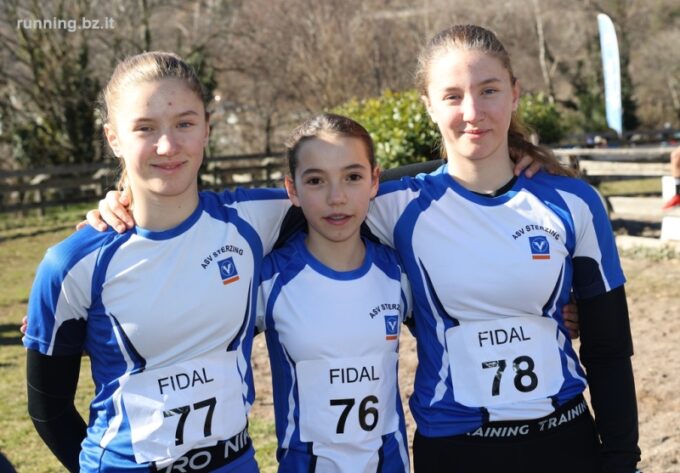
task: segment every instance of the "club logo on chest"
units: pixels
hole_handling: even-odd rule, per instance
[[[398,336],[399,321],[399,317],[396,315],[385,315],[384,318],[385,322],[385,326],[386,340],[396,340]]]
[[[239,275],[236,266],[234,262],[233,257],[228,257],[228,258],[218,261],[218,265],[220,276],[222,280],[224,285],[232,283],[239,280]]]
[[[532,236],[534,237],[529,237],[529,241],[532,257],[535,260],[550,259],[550,249],[548,239],[544,236]]]

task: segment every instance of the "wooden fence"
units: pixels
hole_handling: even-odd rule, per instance
[[[566,162],[576,169],[579,169],[592,184],[597,185],[605,181],[616,181],[664,176],[670,173],[670,153],[673,147],[645,146],[647,147],[617,148],[586,148],[554,149],[555,153]]]
[[[42,213],[49,207],[81,202],[93,201],[115,186],[117,175],[116,163],[112,160],[99,163],[52,167],[30,170],[0,171],[0,213],[23,211],[37,209]],[[628,148],[587,148],[555,149],[556,154],[576,168],[582,170],[589,181],[596,185],[604,181],[660,177],[669,173],[669,155],[671,147],[650,147]],[[252,154],[244,155],[207,158],[200,173],[200,188],[215,190],[240,186],[247,187],[281,187],[286,166],[283,154],[268,155]]]
[[[104,195],[106,191],[114,188],[117,180],[118,172],[117,164],[113,159],[101,162],[73,165],[55,166],[36,169],[0,171],[0,213],[15,212],[37,209],[42,214],[50,207],[92,201]],[[240,186],[249,187],[272,187],[281,186],[285,170],[284,158],[282,154],[263,155],[259,154],[242,155],[206,158],[200,173],[199,186],[203,189],[215,190]]]

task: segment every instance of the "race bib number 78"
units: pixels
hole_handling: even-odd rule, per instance
[[[509,317],[489,321],[469,322],[447,330],[446,338],[455,399],[462,404],[470,407],[493,406],[548,397],[558,392],[564,380],[562,372],[559,348],[557,342],[557,323],[548,317],[528,317]]]

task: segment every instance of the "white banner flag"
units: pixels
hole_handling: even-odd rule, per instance
[[[614,26],[610,18],[605,14],[597,14],[602,60],[605,91],[606,119],[609,127],[617,131],[620,136],[622,132],[622,117],[623,113],[621,99],[620,67],[618,43]]]

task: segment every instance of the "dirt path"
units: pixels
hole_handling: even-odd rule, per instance
[[[641,445],[643,456],[641,468],[645,473],[680,472],[680,365],[674,361],[680,358],[680,270],[680,259],[662,262],[639,259],[624,259],[623,264],[628,280],[627,288],[635,350],[633,361],[636,376],[639,410]]]
[[[635,348],[634,366],[638,396],[641,439],[640,443],[643,453],[643,462],[639,465],[645,473],[665,473],[680,472],[680,361],[680,290],[680,259],[657,261],[646,259],[623,258],[623,265],[628,279],[627,290]],[[251,415],[263,418],[273,419],[273,412],[269,368],[264,337],[258,336],[254,344],[253,359],[258,399]],[[407,417],[407,426],[411,440],[414,428],[407,401],[412,392],[412,381],[416,363],[415,342],[411,336],[405,333],[401,340],[400,375],[401,392]]]

